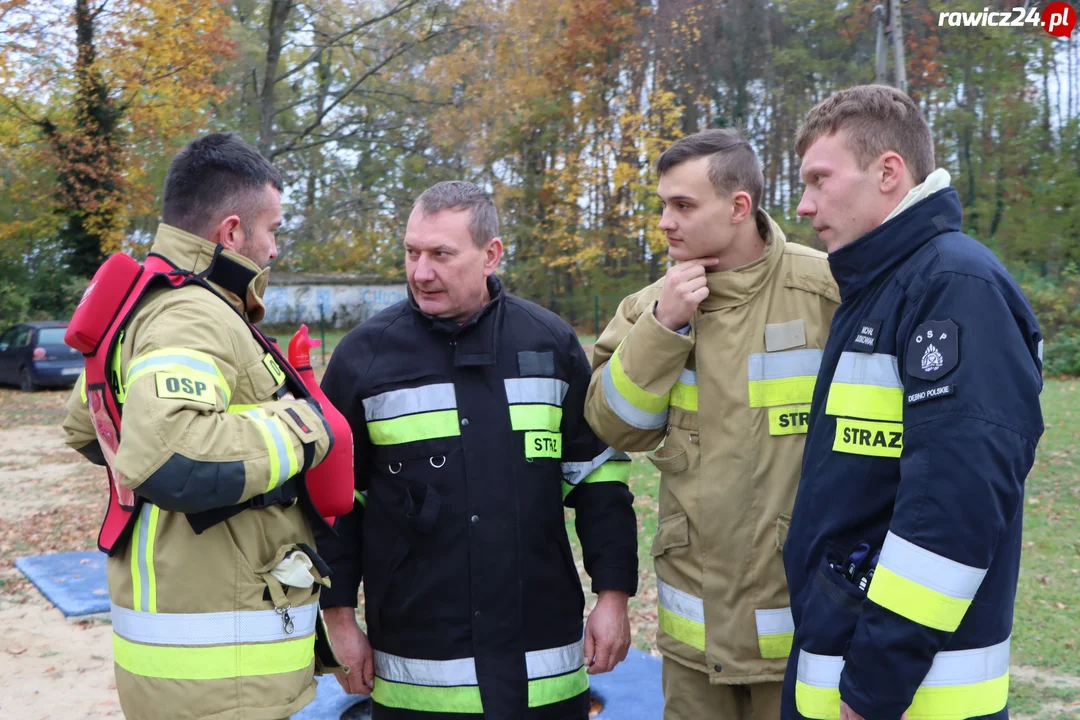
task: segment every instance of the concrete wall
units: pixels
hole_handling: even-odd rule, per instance
[[[291,324],[307,323],[311,327],[318,327],[321,306],[328,327],[347,329],[355,326],[389,306],[407,298],[405,283],[376,285],[362,284],[275,284],[273,275],[264,299],[267,308],[264,322],[274,324],[284,323]]]

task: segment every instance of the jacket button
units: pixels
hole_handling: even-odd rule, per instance
[[[480,519],[477,515],[472,515],[470,519],[471,523],[474,525],[478,524],[478,523]]]
[[[466,427],[470,424],[468,418],[462,418],[460,422],[460,423],[462,427]]]
[[[482,615],[481,611],[477,610],[474,614],[474,618],[477,620],[481,619]]]
[[[720,664],[716,664],[714,667],[715,671],[719,673],[722,672],[722,667]]]

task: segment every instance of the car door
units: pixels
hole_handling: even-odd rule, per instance
[[[14,340],[24,326],[18,325],[5,330],[0,336],[0,382],[8,384],[17,384],[18,380],[15,360],[17,349],[14,345]]]

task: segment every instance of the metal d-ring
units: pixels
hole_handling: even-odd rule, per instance
[[[433,468],[437,469],[441,468],[445,465],[446,459],[446,455],[440,455],[439,458],[441,458],[441,462],[438,464],[435,463],[435,456],[429,457],[429,462]]]
[[[400,473],[402,469],[402,465],[401,461],[396,463],[390,463],[388,466],[389,472],[394,475]],[[395,470],[395,464],[398,467]]]

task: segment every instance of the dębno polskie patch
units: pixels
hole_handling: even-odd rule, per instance
[[[959,361],[959,327],[951,320],[926,322],[920,325],[914,330],[907,344],[905,369],[908,376],[931,381],[937,380],[955,368]]]

